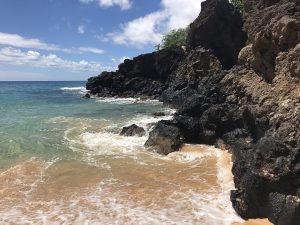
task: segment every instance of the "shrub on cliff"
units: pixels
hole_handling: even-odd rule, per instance
[[[185,28],[181,28],[172,30],[168,33],[164,35],[163,36],[161,43],[155,46],[157,50],[159,50],[173,47],[178,46],[182,46],[186,45],[186,41],[188,32],[189,31],[189,27]]]
[[[232,5],[233,5],[238,9],[241,11],[243,11],[244,6],[242,0],[232,0],[230,1]]]

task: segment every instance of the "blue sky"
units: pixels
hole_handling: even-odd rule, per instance
[[[118,64],[126,58],[131,58],[139,54],[153,51],[155,44],[160,42],[162,34],[174,29],[186,26],[196,18],[200,11],[200,3],[204,0],[0,0],[0,80],[85,80],[89,77],[96,75],[105,70],[115,70]]]

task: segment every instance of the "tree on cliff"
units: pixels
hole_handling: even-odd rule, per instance
[[[241,11],[243,11],[244,6],[242,0],[232,0],[230,1],[232,5],[233,5],[238,9]]]
[[[186,45],[186,41],[188,32],[190,28],[189,29],[189,25],[187,28],[181,28],[172,30],[168,33],[164,35],[163,36],[161,43],[155,46],[157,50],[159,50],[173,47],[178,46],[182,46]]]

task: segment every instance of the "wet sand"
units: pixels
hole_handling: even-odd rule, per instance
[[[222,151],[208,146],[188,145],[183,148],[181,152],[173,153],[166,157],[140,150],[134,155],[102,156],[94,157],[92,163],[89,161],[59,160],[52,162],[44,162],[34,159],[29,161],[21,162],[0,174],[0,224],[17,224],[23,221],[29,221],[35,224],[55,224],[59,223],[72,224],[92,223],[107,224],[200,224],[212,225],[216,223],[228,225],[235,221],[243,221],[235,215],[229,200],[229,192],[232,187],[232,181],[230,155]]]

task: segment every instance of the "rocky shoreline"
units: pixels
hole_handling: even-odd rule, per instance
[[[231,200],[237,213],[244,219],[261,218],[268,218],[272,223],[280,225],[298,225],[300,220],[300,20],[300,0],[244,0],[244,10],[243,15],[226,0],[208,0],[203,2],[200,15],[191,25],[186,48],[172,48],[138,56],[119,65],[119,69],[114,72],[105,72],[88,80],[86,87],[92,95],[103,97],[144,97],[157,99],[178,109],[172,121],[161,121],[154,127],[145,146],[154,147],[162,154],[167,154],[180,148],[181,143],[194,143],[214,145],[232,151],[234,159],[233,172],[236,190],[231,191]]]

